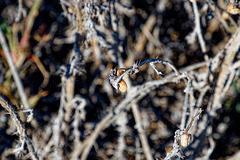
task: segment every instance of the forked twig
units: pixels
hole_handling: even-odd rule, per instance
[[[111,84],[117,91],[118,89],[118,85],[121,79],[122,81],[123,77],[130,74],[130,75],[135,74],[139,72],[139,67],[140,67],[145,64],[147,63],[151,64],[150,65],[159,76],[160,74],[161,76],[162,72],[158,71],[155,66],[156,63],[160,63],[165,64],[171,67],[174,72],[175,72],[176,76],[179,76],[180,74],[178,70],[177,70],[175,66],[168,61],[160,59],[148,59],[144,61],[139,64],[133,64],[133,66],[117,77],[116,75],[116,71],[115,69],[110,71],[109,77],[108,77]]]
[[[194,1],[191,3],[193,4],[193,8],[195,17],[195,25],[194,32],[198,33],[197,34],[200,45],[202,52],[204,54],[204,58],[206,62],[207,60],[208,62],[209,58],[207,54],[207,50],[206,46],[202,33],[200,21],[200,17],[197,5],[197,3],[198,2]]]
[[[13,121],[17,128],[17,132],[18,132],[21,144],[22,145],[18,148],[14,149],[13,153],[14,152],[19,153],[23,151],[24,151],[24,146],[26,142],[27,146],[27,147],[31,157],[33,160],[37,160],[39,159],[35,151],[32,143],[30,139],[27,134],[22,122],[18,116],[15,112],[12,106],[10,105],[0,96],[0,103],[3,108],[7,110],[11,117]]]

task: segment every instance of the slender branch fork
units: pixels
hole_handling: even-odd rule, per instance
[[[202,33],[200,21],[200,17],[197,5],[197,3],[198,2],[194,1],[191,3],[193,4],[193,8],[195,17],[195,27],[194,31],[197,33],[198,37],[198,38],[202,52],[203,52],[205,61],[208,61],[209,59],[208,55],[207,54],[207,50],[206,46]]]
[[[139,67],[140,67],[145,64],[147,63],[151,64],[150,65],[158,75],[162,75],[162,72],[158,71],[156,68],[155,64],[160,63],[165,64],[171,67],[174,72],[175,72],[176,76],[179,76],[180,74],[178,70],[177,70],[175,66],[168,61],[160,59],[148,59],[144,61],[139,64],[139,65],[135,63],[132,67],[128,69],[123,73],[117,77],[116,74],[116,69],[111,70],[109,76],[109,80],[112,86],[117,90],[118,90],[118,84],[123,77],[130,74],[135,74],[139,72]]]

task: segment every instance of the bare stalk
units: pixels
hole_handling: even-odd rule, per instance
[[[21,144],[22,145],[18,148],[14,149],[13,153],[14,152],[15,152],[19,153],[24,151],[24,145],[26,142],[28,150],[32,159],[34,160],[38,160],[39,159],[35,151],[32,143],[26,132],[26,129],[24,127],[22,122],[18,116],[15,112],[12,106],[7,103],[7,101],[5,101],[0,95],[0,103],[2,107],[6,110],[7,110],[11,117],[13,121],[17,128],[17,132],[18,132]]]
[[[202,53],[204,54],[204,58],[206,62],[207,60],[208,62],[209,58],[207,54],[207,52],[206,45],[204,39],[202,35],[202,32],[200,22],[200,16],[198,10],[197,3],[198,2],[194,1],[191,3],[193,4],[193,8],[195,17],[195,27],[194,32],[196,32],[198,36],[198,39],[201,47]]]
[[[133,111],[134,116],[136,123],[136,127],[138,131],[139,135],[142,145],[145,155],[147,160],[153,160],[153,159],[150,148],[145,132],[143,129],[141,121],[140,112],[137,105],[136,104],[135,102],[131,107]]]
[[[29,109],[30,107],[28,103],[26,94],[25,94],[23,85],[20,79],[20,77],[15,66],[11,56],[10,50],[7,44],[6,40],[4,36],[1,27],[0,29],[0,42],[3,48],[7,61],[11,71],[12,71],[12,74],[18,90],[21,100],[23,104],[26,109]]]
[[[15,19],[16,22],[19,22],[21,18],[23,11],[23,9],[22,0],[18,0],[19,5],[18,6],[18,10],[17,17]]]
[[[228,43],[226,47],[226,54],[223,61],[221,65],[221,68],[217,82],[213,98],[213,103],[212,105],[213,109],[212,111],[214,112],[221,107],[221,99],[223,95],[221,94],[224,89],[225,83],[229,77],[230,72],[229,71],[229,67],[231,66],[240,46],[240,28],[238,28],[238,29]]]
[[[189,93],[190,95],[189,91],[190,93],[191,79],[189,75],[188,80],[188,81],[186,89],[184,90],[185,94],[184,104],[182,117],[181,122],[181,124],[180,129],[184,129],[184,128],[186,125],[186,120],[187,110],[189,103]]]

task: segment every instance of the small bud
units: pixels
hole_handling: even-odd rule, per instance
[[[73,12],[74,14],[74,8],[71,6],[68,7],[68,12],[72,14]]]
[[[125,72],[126,69],[124,68],[119,68],[117,71],[117,75],[118,77]]]
[[[123,93],[125,93],[127,90],[127,85],[125,81],[124,80],[120,80],[118,84],[118,90]]]
[[[227,9],[228,13],[235,15],[240,13],[240,9],[239,8],[238,9],[236,5],[232,4],[228,4]]]
[[[229,18],[229,14],[225,11],[223,11],[221,16],[222,16],[223,19],[226,20]]]
[[[124,68],[119,68],[117,71],[117,75],[118,77],[126,71],[126,69]],[[127,79],[129,76],[127,73],[123,78],[123,79]]]
[[[187,147],[191,142],[192,138],[191,134],[187,134],[185,133],[181,135],[180,138],[180,143],[183,147]]]

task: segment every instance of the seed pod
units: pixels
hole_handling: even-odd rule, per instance
[[[180,138],[180,143],[183,147],[187,147],[191,142],[192,138],[192,135],[190,134],[185,133],[181,135]]]
[[[125,93],[127,90],[127,85],[125,81],[124,80],[120,80],[118,84],[118,90],[123,93]]]
[[[226,20],[229,18],[229,14],[225,11],[223,11],[221,16],[222,16],[223,19]]]
[[[117,71],[117,75],[118,77],[126,71],[126,69],[124,68],[119,68]],[[127,73],[123,78],[123,79],[127,79],[129,76]]]
[[[123,73],[124,73],[126,69],[124,68],[119,68],[117,71],[117,75],[118,77]]]
[[[236,5],[232,4],[228,4],[227,9],[228,13],[235,15],[240,13],[240,9],[239,8],[238,9]]]
[[[70,14],[74,13],[74,8],[71,6],[69,6],[68,9],[69,13],[72,13]]]

